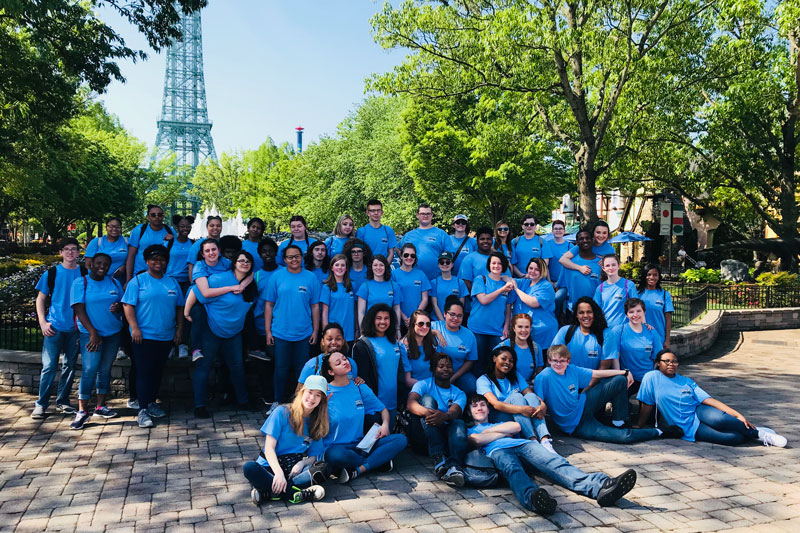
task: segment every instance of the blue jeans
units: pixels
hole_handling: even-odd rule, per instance
[[[189,324],[189,333],[190,343],[192,351],[202,348],[204,332],[208,330],[207,315],[204,305],[197,303],[192,308],[190,311],[191,322]]]
[[[633,443],[658,438],[659,432],[655,429],[633,429],[619,428],[607,426],[598,421],[595,415],[598,411],[604,409],[607,402],[623,395],[627,403],[627,377],[619,375],[603,379],[596,385],[584,393],[586,397],[586,401],[581,420],[573,432],[574,436],[597,441],[616,443]]]
[[[533,437],[543,438],[550,435],[544,418],[540,419],[529,417],[522,414],[511,414],[493,410],[492,411],[494,422],[499,423],[510,421],[515,421],[521,425],[521,436],[526,439]],[[522,394],[515,392],[510,395],[505,399],[505,403],[520,406],[525,406],[538,407],[540,403],[539,399],[534,393]]]
[[[262,465],[255,461],[249,461],[244,464],[243,469],[244,475],[253,487],[259,490],[262,495],[268,497],[272,496],[272,491],[271,489],[274,476],[272,469],[267,465]],[[301,489],[309,487],[312,483],[308,465],[306,468],[293,478],[287,478],[287,491],[282,494],[274,496],[286,496],[292,493],[291,488],[294,487]]]
[[[163,341],[150,339],[143,339],[141,344],[132,343],[132,358],[136,361],[137,393],[140,409],[145,409],[157,399],[159,391],[164,368],[170,351],[174,345],[172,340]]]
[[[531,496],[538,487],[531,477],[524,471],[523,462],[528,464],[556,483],[575,492],[595,499],[608,476],[601,473],[593,473],[589,474],[572,465],[562,456],[548,452],[538,442],[530,441],[519,446],[497,450],[491,456],[498,470],[503,474],[517,499],[527,510],[534,510],[530,503]]]
[[[289,396],[293,395],[299,376],[304,365],[309,358],[310,346],[308,337],[297,341],[290,341],[274,336],[275,369],[274,374],[274,401],[282,403],[288,399],[286,392],[289,383]]]
[[[207,391],[210,369],[215,359],[220,355],[228,368],[237,403],[241,405],[248,403],[248,398],[242,354],[242,345],[241,332],[229,338],[222,338],[217,336],[210,331],[206,331],[203,336],[202,349],[204,357],[195,362],[193,379],[194,407],[200,407],[205,406],[207,401]]]
[[[750,440],[755,440],[758,436],[758,430],[747,428],[740,420],[709,405],[698,405],[696,413],[701,422],[695,435],[695,440],[725,445],[735,445]]]
[[[500,343],[501,337],[496,335],[492,335],[473,333],[476,339],[477,357],[477,361],[475,361],[471,370],[473,375],[477,378],[486,373],[491,352],[496,345]]]
[[[45,336],[43,341],[42,358],[43,367],[40,375],[39,394],[36,404],[46,409],[50,401],[50,390],[56,374],[60,353],[64,353],[56,400],[56,404],[68,404],[74,378],[74,369],[79,350],[78,342],[79,336],[78,331],[71,331],[65,332],[56,330],[56,334],[50,337]]]
[[[80,333],[80,345],[82,369],[80,378],[78,400],[90,400],[93,386],[96,386],[97,394],[107,395],[110,385],[111,369],[114,362],[119,344],[119,333],[108,336],[101,336],[101,343],[98,350],[93,352],[87,350],[86,346],[90,338],[89,333]]]
[[[561,287],[556,290],[555,295],[555,314],[557,318],[560,317],[564,310],[564,307],[567,300],[568,293],[566,287]]]
[[[333,472],[337,473],[341,469],[353,470],[363,465],[367,471],[374,469],[388,462],[399,454],[407,445],[407,438],[401,434],[391,434],[376,441],[369,455],[356,448],[357,443],[347,444],[333,444],[325,451],[324,458]]]
[[[476,392],[476,383],[477,379],[470,371],[466,371],[454,384],[460,389],[468,396],[471,394]]]
[[[410,436],[417,450],[427,444],[428,454],[432,457],[438,455],[446,456],[445,467],[455,466],[463,467],[468,447],[466,426],[463,420],[459,419],[453,420],[441,426],[431,426],[426,423],[424,418],[412,414],[412,423],[410,427]],[[418,402],[423,406],[430,409],[437,409],[438,405],[431,395],[423,395]]]

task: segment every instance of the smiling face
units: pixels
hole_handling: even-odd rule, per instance
[[[408,268],[413,267],[416,262],[416,249],[406,246],[401,250],[401,254],[403,266]]]
[[[248,236],[249,240],[256,242],[261,240],[262,236],[263,238],[264,229],[263,225],[258,221],[253,221],[248,227]]]
[[[100,255],[95,257],[92,263],[91,271],[94,276],[101,279],[108,273],[111,263],[110,259],[104,255]]]
[[[208,238],[219,239],[222,231],[222,222],[218,219],[213,219],[207,222],[207,228]]]
[[[387,332],[391,324],[391,321],[389,313],[385,311],[380,311],[375,315],[375,319],[374,323],[376,331],[383,336]]]
[[[489,407],[487,401],[483,400],[479,400],[474,402],[470,403],[469,407],[470,409],[470,413],[475,422],[479,424],[484,423],[488,421],[489,411]]]
[[[306,227],[301,221],[294,221],[290,223],[290,231],[292,235],[295,240],[301,240],[305,239],[305,235]]]
[[[587,330],[591,327],[594,319],[594,314],[593,309],[591,305],[585,302],[582,302],[577,305],[576,314],[578,322],[582,329]]]
[[[515,339],[518,341],[527,341],[530,336],[531,328],[531,321],[527,319],[523,318],[519,318],[514,321],[514,325],[513,327],[515,335]]]
[[[539,266],[535,261],[531,261],[527,268],[526,276],[530,279],[535,282],[541,280],[541,272]]]
[[[510,351],[504,350],[493,356],[493,360],[495,367],[495,373],[498,378],[506,376],[515,370],[513,356]]]
[[[146,262],[149,272],[156,275],[163,274],[166,268],[167,262],[167,258],[160,255],[155,255],[150,257]]]
[[[415,318],[413,323],[414,327],[414,331],[416,335],[420,337],[424,337],[430,332],[431,328],[431,321],[429,317],[421,313],[418,313]]]
[[[452,305],[449,310],[445,312],[445,319],[446,327],[452,330],[458,330],[462,324],[464,313],[463,307],[460,305]]]
[[[330,371],[328,373],[334,377],[346,376],[352,371],[352,367],[347,357],[339,352],[333,352],[329,357]]]
[[[203,257],[207,264],[214,265],[218,261],[219,257],[219,246],[215,243],[205,243],[202,248],[202,253]]]
[[[320,403],[322,399],[322,392],[316,389],[312,390],[304,389],[303,391],[302,402],[303,408],[308,411],[313,411]]]
[[[564,237],[565,232],[565,228],[563,224],[553,224],[552,227],[552,233],[555,239],[559,241]]]
[[[320,343],[320,347],[323,353],[331,353],[341,351],[345,344],[345,340],[340,330],[334,327],[333,327],[326,330]]]
[[[626,315],[632,324],[642,324],[643,320],[644,320],[645,312],[641,305],[633,305],[627,310]]]
[[[108,236],[114,239],[118,238],[121,234],[122,227],[120,221],[116,219],[110,219],[106,225],[106,232]]]
[[[603,260],[601,265],[603,270],[608,277],[614,277],[618,275],[619,269],[619,262],[616,257],[608,257]]]
[[[656,289],[657,285],[660,280],[660,275],[657,269],[654,268],[649,270],[646,274],[646,288],[650,290]]]
[[[69,244],[60,250],[59,253],[65,263],[73,264],[73,263],[77,262],[79,255],[79,247],[73,244]]]
[[[501,260],[497,257],[491,257],[489,265],[489,270],[491,274],[498,276],[502,275],[503,271],[503,265]]]
[[[284,259],[287,268],[290,272],[295,273],[299,272],[302,268],[302,260],[303,258],[301,250],[296,247],[293,246],[285,248],[285,252]]]
[[[492,247],[492,243],[493,239],[492,235],[488,233],[484,233],[476,237],[478,238],[476,239],[478,250],[481,254],[488,254]]]
[[[187,219],[183,218],[180,221],[177,226],[178,234],[180,238],[184,239],[188,236],[192,229],[192,225]]]
[[[658,359],[657,367],[665,376],[672,378],[676,375],[679,363],[676,355],[671,352],[665,352]]]
[[[235,272],[239,274],[248,275],[252,271],[253,267],[252,261],[243,254],[239,254],[235,261]]]
[[[600,245],[604,243],[608,240],[609,236],[609,228],[605,226],[600,225],[595,228],[593,237],[594,239],[595,245]]]
[[[345,259],[340,259],[331,264],[331,269],[336,277],[338,279],[342,278],[347,271],[347,263]]]
[[[449,381],[452,376],[453,372],[453,368],[451,360],[443,357],[438,360],[436,366],[434,370],[434,378],[439,381]]]
[[[592,237],[588,231],[580,231],[576,236],[576,243],[580,251],[587,252],[591,250],[592,246]]]
[[[453,263],[452,260],[446,258],[442,258],[438,260],[438,264],[439,268],[442,273],[451,272],[453,267]]]
[[[385,274],[386,270],[385,266],[381,260],[375,259],[372,263],[372,270],[374,279],[382,281]]]
[[[259,255],[265,265],[269,265],[273,264],[276,258],[277,253],[277,249],[273,246],[269,245],[264,245],[259,248]]]
[[[570,357],[565,357],[560,354],[557,354],[551,357],[548,353],[548,361],[553,371],[560,375],[564,375],[568,366],[570,361]]]
[[[341,232],[343,236],[352,236],[354,228],[354,222],[351,218],[346,218],[342,220],[341,227]]]

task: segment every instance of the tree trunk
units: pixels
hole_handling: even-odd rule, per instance
[[[575,157],[578,170],[578,191],[579,195],[578,218],[582,226],[592,224],[598,220],[596,206],[596,181],[597,175],[594,165],[596,154],[590,153],[590,149],[584,145]]]

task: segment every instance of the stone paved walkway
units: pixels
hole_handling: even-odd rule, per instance
[[[546,519],[521,509],[507,487],[481,491],[453,489],[433,478],[428,463],[407,452],[401,455],[395,472],[357,479],[351,486],[332,485],[324,502],[291,506],[280,503],[255,507],[248,499],[249,487],[241,473],[241,464],[259,453],[261,416],[221,412],[209,421],[197,421],[181,406],[172,406],[170,420],[149,431],[139,429],[131,416],[94,423],[82,432],[69,431],[70,417],[52,414],[42,422],[29,419],[33,396],[0,394],[0,531],[226,531],[266,530],[309,533],[319,531],[519,531],[564,529],[594,531],[734,531],[800,531],[800,447],[790,447],[799,441],[800,367],[800,329],[724,335],[710,352],[680,368],[714,396],[738,408],[757,424],[768,425],[790,438],[789,449],[768,448],[755,444],[733,447],[679,441],[653,442],[625,446],[556,438],[556,448],[578,466],[615,475],[632,466],[639,472],[639,483],[618,508],[599,508],[595,502],[539,480],[558,500],[559,512]]]

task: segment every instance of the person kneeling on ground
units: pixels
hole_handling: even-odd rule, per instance
[[[544,488],[539,488],[523,468],[524,462],[563,487],[583,495],[596,499],[599,504],[604,507],[613,505],[634,487],[637,477],[636,471],[629,469],[617,477],[612,478],[602,473],[587,473],[572,465],[564,458],[547,450],[538,441],[518,438],[521,427],[519,423],[512,421],[494,424],[489,423],[489,404],[483,396],[477,394],[470,396],[470,414],[475,423],[469,430],[469,442],[475,446],[483,449],[506,479],[516,498],[525,508],[543,515],[555,513],[556,501]]]
[[[435,353],[431,360],[431,369],[433,377],[415,383],[408,397],[407,408],[413,415],[409,433],[413,448],[418,451],[427,447],[428,452],[434,463],[434,473],[450,486],[462,487],[465,482],[463,468],[468,446],[464,421],[460,417],[466,405],[465,393],[450,383],[453,372],[452,360],[449,355],[442,353]]]
[[[251,499],[258,506],[262,501],[287,499],[291,503],[321,500],[325,495],[325,489],[319,484],[325,481],[325,465],[316,461],[323,456],[323,438],[328,434],[329,426],[327,396],[327,381],[321,376],[310,376],[291,404],[282,405],[275,409],[260,429],[265,437],[265,444],[257,460],[244,463],[243,474],[252,485]]]

